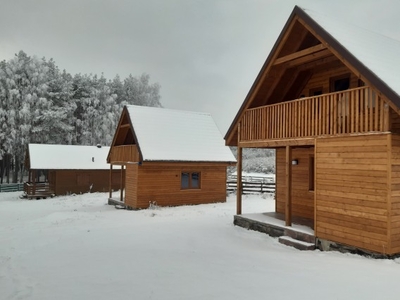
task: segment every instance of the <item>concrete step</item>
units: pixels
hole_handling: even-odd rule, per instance
[[[314,250],[315,248],[315,243],[312,243],[298,240],[293,238],[289,236],[282,236],[278,238],[279,243],[289,246],[293,247],[299,250]]]
[[[302,232],[297,231],[289,228],[285,228],[283,236],[288,236],[296,240],[302,241],[305,242],[315,244],[315,237],[313,234]]]

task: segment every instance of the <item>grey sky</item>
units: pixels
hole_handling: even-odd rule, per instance
[[[117,74],[123,78],[130,74],[135,76],[145,72],[149,74],[152,82],[158,82],[161,86],[161,102],[164,107],[187,110],[211,112],[223,136],[244,99],[281,30],[295,5],[339,17],[365,28],[376,31],[400,40],[400,1],[352,0],[269,0],[204,0],[200,1],[182,0],[109,0],[0,0],[0,60],[9,60],[20,50],[39,57],[53,58],[58,66],[72,74],[103,74],[110,80]]]

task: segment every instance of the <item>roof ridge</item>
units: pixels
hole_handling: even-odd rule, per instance
[[[126,105],[127,108],[132,107],[136,107],[140,109],[144,108],[145,109],[151,109],[156,110],[156,109],[160,110],[173,111],[180,113],[188,113],[200,115],[204,115],[211,116],[211,113],[207,112],[194,111],[188,110],[184,110],[171,108],[157,107],[149,106],[145,106],[129,104],[130,105]]]

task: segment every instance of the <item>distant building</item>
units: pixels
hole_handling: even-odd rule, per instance
[[[75,193],[98,192],[105,192],[109,190],[109,166],[106,160],[110,147],[98,146],[55,145],[49,144],[29,144],[25,163],[29,173],[28,182],[25,183],[24,190],[28,198],[36,198]],[[113,188],[119,188],[120,170],[115,170],[112,175],[114,184]],[[47,180],[40,180],[39,176],[42,172],[46,173]]]
[[[171,206],[219,202],[226,202],[226,186],[227,166],[235,163],[235,159],[229,148],[225,146],[223,138],[210,114],[130,105],[124,107],[107,159],[112,171],[114,166],[121,166],[125,173],[122,181],[119,195],[115,198],[110,190],[109,204],[118,203],[133,209],[148,208],[150,203],[162,206]],[[115,185],[113,180],[110,185]]]

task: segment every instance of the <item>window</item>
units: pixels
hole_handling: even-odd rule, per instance
[[[200,189],[200,181],[201,175],[200,177],[200,172],[182,172],[181,175],[181,189]]]
[[[309,157],[309,191],[314,191],[314,182],[315,178],[314,169],[314,157],[315,156],[311,155]]]
[[[350,75],[348,74],[338,77],[335,77],[331,78],[330,83],[331,88],[331,92],[335,92],[342,91],[346,90],[350,88]]]

